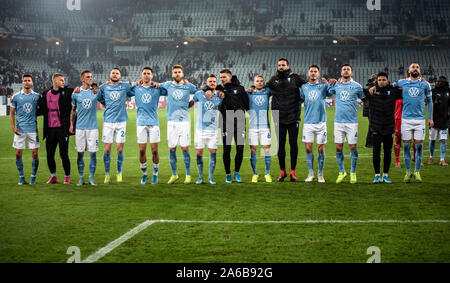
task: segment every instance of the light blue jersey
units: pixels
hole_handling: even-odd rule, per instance
[[[77,118],[76,129],[83,130],[87,130],[98,129],[97,114],[96,116],[97,110],[97,101],[98,96],[92,92],[92,89],[86,90],[80,89],[80,93],[72,93],[72,105],[77,108]]]
[[[21,133],[37,133],[37,129],[36,112],[38,104],[39,99],[40,95],[32,91],[30,94],[26,94],[21,91],[13,96],[11,102],[11,107],[16,108],[16,126]]]
[[[335,122],[340,123],[358,123],[357,108],[357,99],[360,98],[361,99],[365,97],[363,90],[360,84],[352,80],[348,82],[337,83],[332,87],[328,90],[331,94],[335,94],[336,105],[335,112]]]
[[[126,109],[126,103],[127,97],[131,96],[131,92],[132,86],[127,83],[120,83],[116,85],[104,84],[99,87],[98,99],[101,103],[105,105],[104,122],[114,123],[127,121],[128,117]]]
[[[428,114],[430,120],[433,113],[432,106],[433,108],[431,89],[429,83],[425,81],[423,82],[419,80],[417,81],[413,81],[409,79],[403,79],[394,84],[394,86],[402,89],[403,104],[402,115],[402,119],[425,120],[425,99],[427,99],[428,107]]]
[[[325,98],[333,95],[328,91],[332,88],[327,84],[318,82],[314,84],[310,84],[309,82],[301,86],[301,98],[305,101],[304,124],[314,124],[328,121],[327,120],[327,117],[325,105]]]
[[[198,102],[197,107],[197,117],[196,128],[198,129],[210,131],[217,131],[217,118],[219,105],[222,103],[222,99],[220,99],[217,92],[213,94],[210,100],[207,100],[205,96],[205,92],[201,91],[197,91],[192,99],[197,102]]]
[[[265,129],[269,128],[268,114],[269,106],[269,97],[273,94],[269,88],[265,88],[265,89],[251,93],[247,93],[249,100],[249,129]]]
[[[189,104],[190,94],[192,94],[199,90],[194,85],[189,83],[185,84],[178,85],[173,82],[167,82],[160,84],[160,88],[166,89],[167,93],[167,121],[180,122],[184,122],[189,121]]]
[[[159,126],[159,120],[157,115],[160,96],[167,96],[167,91],[162,88],[155,88],[152,86],[147,87],[143,86],[135,87],[131,92],[131,96],[135,96],[135,101],[137,109],[137,115],[136,126]]]

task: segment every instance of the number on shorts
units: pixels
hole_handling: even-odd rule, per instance
[[[125,132],[123,131],[121,131],[121,137],[123,138],[125,136]]]

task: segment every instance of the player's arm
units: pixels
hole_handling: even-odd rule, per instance
[[[430,88],[428,83],[426,84],[428,84],[426,88],[425,89],[425,95],[427,104],[428,116],[428,122],[429,128],[432,128],[434,126],[433,115],[433,104],[431,92],[431,88]]]
[[[100,86],[97,94],[97,99],[104,107],[105,105],[104,88],[104,87],[104,84]]]
[[[307,83],[307,81],[302,78],[297,74],[296,74],[292,75],[292,76],[296,83],[299,88],[301,88],[302,85]]]
[[[76,115],[76,105],[75,107],[72,103],[72,107],[70,117],[70,123],[69,132],[73,134],[74,134],[74,124],[73,122]]]
[[[15,118],[16,110],[15,106],[11,105],[10,110],[10,121],[12,129],[15,134],[20,136],[22,134],[19,131],[16,127],[15,122]]]
[[[402,92],[402,88],[394,87],[392,87],[392,91],[394,96],[396,100],[403,99]]]
[[[195,93],[193,98],[194,99],[189,101],[189,108],[193,107],[195,103],[199,101],[199,97],[205,94],[202,90],[200,90],[196,92]]]
[[[245,92],[245,88],[241,86],[239,89],[240,97],[244,105],[245,110],[248,111],[249,109],[249,95],[248,97],[246,90]]]

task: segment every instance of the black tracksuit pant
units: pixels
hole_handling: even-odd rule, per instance
[[[235,142],[236,147],[235,162],[235,172],[239,172],[243,159],[245,140],[245,129],[246,125],[245,120],[245,115],[244,118],[240,117],[230,117],[231,119],[225,118],[226,121],[228,119],[228,127],[224,125],[222,130],[223,148],[223,160],[226,174],[231,174],[231,152],[233,137]]]
[[[295,170],[296,168],[298,153],[298,144],[297,144],[299,129],[299,122],[288,124],[279,124],[277,131],[278,133],[278,158],[281,171],[286,169],[285,160],[286,152],[285,148],[286,142],[286,137],[288,133],[289,135],[290,155],[291,169]]]
[[[70,175],[70,160],[68,154],[69,140],[69,136],[64,133],[64,130],[59,127],[57,128],[48,128],[48,134],[46,140],[47,162],[50,173],[56,173],[56,168],[55,157],[56,147],[59,146],[59,153],[62,160],[62,163],[66,177]]]
[[[389,173],[390,165],[391,161],[391,157],[393,142],[393,138],[392,134],[384,135],[382,135],[374,133],[373,136],[373,165],[375,172],[375,174],[380,174],[380,163],[381,157],[380,159],[381,151],[381,144],[383,144],[384,154],[384,164],[383,173]]]

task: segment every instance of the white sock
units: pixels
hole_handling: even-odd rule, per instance
[[[159,164],[155,164],[154,162],[153,167],[153,173],[154,175],[158,175],[159,169]]]
[[[383,173],[383,178],[386,177],[388,177],[388,174],[387,173]]]
[[[376,177],[380,177],[380,174],[375,174]]]

